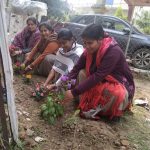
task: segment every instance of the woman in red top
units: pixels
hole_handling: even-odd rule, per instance
[[[81,115],[86,118],[96,119],[102,116],[107,116],[111,119],[114,117],[118,117],[122,115],[124,111],[129,108],[132,102],[133,97],[135,89],[133,78],[130,70],[123,53],[121,49],[115,40],[111,37],[105,35],[102,26],[98,24],[93,24],[86,27],[82,34],[83,42],[84,42],[85,52],[81,56],[78,62],[74,67],[72,71],[68,75],[69,79],[76,79],[79,74],[79,83],[76,87],[71,90],[66,91],[65,96],[63,103],[65,103],[69,101],[75,97],[80,95],[79,109],[82,111]]]

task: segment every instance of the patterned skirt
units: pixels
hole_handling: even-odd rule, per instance
[[[124,111],[125,110],[129,107],[128,94],[128,93],[125,87],[114,78],[110,75],[105,78],[105,82],[104,82],[98,84],[94,87],[82,94],[80,97],[79,109],[81,110],[81,116],[86,118],[95,119],[99,118],[101,116],[108,116],[111,120],[113,117],[117,117],[122,115]],[[81,78],[80,76],[79,78]]]

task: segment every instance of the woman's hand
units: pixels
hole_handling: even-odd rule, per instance
[[[22,51],[20,50],[16,50],[12,52],[11,55],[14,56],[22,54]]]
[[[64,100],[61,101],[62,105],[64,105],[73,99],[74,97],[72,94],[71,90],[69,90],[65,92],[65,95]]]
[[[25,72],[28,72],[32,70],[33,68],[29,65],[25,68]]]
[[[42,84],[45,89],[48,85],[45,83]]]
[[[45,87],[49,90],[47,91],[50,91],[56,87],[56,85],[54,84],[50,84]]]

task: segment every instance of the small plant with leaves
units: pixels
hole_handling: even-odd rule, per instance
[[[17,62],[13,65],[13,69],[15,74],[22,74],[25,68],[25,65],[24,64],[20,64],[22,63],[18,61],[19,62]]]
[[[42,118],[46,121],[48,121],[49,124],[53,125],[58,117],[62,116],[63,114],[63,106],[60,105],[59,101],[53,99],[52,95],[49,95],[47,98],[47,102],[41,106],[41,114]]]
[[[72,124],[77,123],[78,119],[78,115],[80,114],[80,109],[77,109],[72,116],[66,119],[64,123],[64,124],[71,125]]]
[[[37,100],[39,101],[40,100],[44,98],[45,96],[46,91],[45,88],[38,83],[36,83],[34,91],[32,93],[32,97],[33,97]]]

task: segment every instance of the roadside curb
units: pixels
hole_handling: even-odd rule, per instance
[[[132,67],[130,67],[131,70],[134,76],[137,76],[145,79],[150,80],[150,70],[145,70],[139,69]]]

